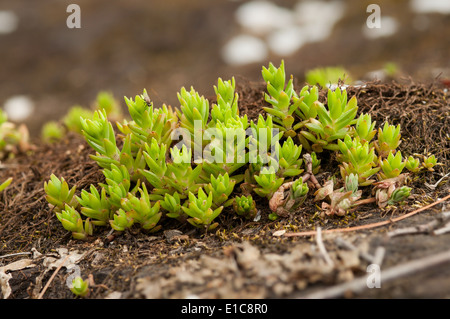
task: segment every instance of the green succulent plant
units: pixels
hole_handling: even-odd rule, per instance
[[[81,192],[81,197],[77,196],[75,197],[81,206],[81,213],[85,216],[91,219],[92,224],[96,226],[103,226],[108,225],[110,220],[112,216],[111,205],[106,195],[105,187],[102,187],[100,193],[94,185],[90,185],[90,193],[83,189]]]
[[[311,85],[315,85],[317,84],[322,87],[326,87],[328,85],[332,84],[336,84],[340,81],[346,80],[347,82],[351,82],[348,71],[341,67],[320,67],[322,68],[317,68],[309,70],[305,73],[306,82]]]
[[[185,219],[185,215],[181,207],[181,199],[180,195],[176,192],[172,195],[166,193],[163,200],[161,200],[160,204],[163,209],[167,211],[166,216],[171,218],[180,219],[178,220],[184,221]]]
[[[246,196],[242,195],[241,197],[237,196],[234,198],[233,205],[234,210],[238,215],[246,218],[247,219],[253,219],[256,217],[257,213],[256,205],[251,195]]]
[[[250,123],[250,129],[249,150],[250,156],[257,157],[253,154],[259,150],[263,152],[270,150],[274,147],[275,143],[280,140],[284,133],[276,128],[273,123],[272,116],[268,114],[266,119],[260,114],[256,123],[252,120]]]
[[[224,206],[221,206],[215,209],[212,208],[213,195],[211,191],[208,196],[201,187],[196,197],[192,192],[189,192],[189,201],[187,206],[182,206],[183,211],[191,218],[186,219],[189,223],[196,227],[203,227],[208,230],[212,230],[218,226],[217,222],[213,223],[213,221],[221,212]]]
[[[369,146],[369,142],[361,142],[358,137],[352,139],[349,135],[345,136],[344,141],[339,140],[338,143],[340,154],[338,154],[338,159],[341,163],[340,168],[341,177],[344,179],[352,173],[358,175],[359,185],[362,186],[366,186],[371,184],[375,181],[370,179],[371,176],[377,173],[380,169],[376,164],[376,157],[374,148]]]
[[[134,219],[131,216],[131,212],[126,212],[121,208],[115,212],[115,213],[112,220],[110,220],[110,224],[113,229],[120,232],[124,231],[129,228],[131,228],[134,223]]]
[[[244,174],[244,184],[249,185],[256,184],[255,176],[259,175],[264,167],[273,167],[274,171],[278,170],[279,166],[276,158],[273,157],[266,153],[267,154],[259,154],[250,157],[251,161],[249,162]],[[241,188],[243,187],[241,183]]]
[[[72,232],[72,236],[76,239],[85,240],[93,234],[93,226],[88,217],[84,222],[77,210],[71,206],[65,203],[65,208],[60,212],[56,212],[56,216],[66,230]]]
[[[293,177],[299,175],[305,170],[301,168],[303,161],[300,156],[302,151],[302,146],[295,145],[291,137],[288,137],[281,147],[279,141],[275,145],[275,151],[278,158],[279,168],[277,172],[277,176],[288,177]]]
[[[294,181],[289,191],[289,194],[284,205],[285,209],[291,210],[295,209],[299,207],[303,204],[306,199],[309,189],[307,183],[303,182],[303,178],[300,177],[300,178]]]
[[[217,86],[214,86],[214,90],[216,94],[217,99],[216,103],[212,105],[211,112],[211,119],[213,124],[219,122],[227,123],[231,119],[235,120],[239,119],[239,112],[238,103],[239,95],[235,91],[235,81],[234,77],[230,80],[224,81],[219,77]]]
[[[320,158],[319,160],[316,153],[315,152],[311,152],[311,156],[312,166],[312,173],[314,174],[318,174],[320,170],[321,166],[320,167],[321,162]]]
[[[63,123],[68,130],[74,132],[81,134],[83,129],[82,122],[81,118],[88,119],[92,119],[94,116],[94,111],[91,110],[78,105],[74,105],[76,106],[71,107],[67,113],[62,119]]]
[[[304,144],[302,145],[308,150],[312,150],[316,152],[321,152],[325,149],[332,150],[334,151],[339,149],[335,141],[343,138],[349,133],[350,127],[353,123],[358,109],[356,97],[352,97],[347,104],[347,93],[345,89],[341,91],[338,87],[335,91],[329,89],[327,102],[328,110],[321,102],[316,102],[318,119],[310,118],[310,122],[305,124],[309,131],[302,131],[300,132],[308,142],[303,139]]]
[[[204,145],[202,138],[203,131],[207,129],[210,111],[209,101],[202,96],[192,87],[190,91],[188,91],[183,87],[177,95],[180,103],[180,109],[175,109],[180,122],[180,127],[189,130],[191,141],[191,147],[195,149],[196,148],[202,149]]]
[[[70,190],[68,184],[62,176],[60,180],[53,174],[52,174],[49,181],[44,183],[45,198],[51,206],[55,212],[59,212],[64,209],[66,204],[72,207],[77,207],[78,203],[75,196],[76,186],[73,186]]]
[[[78,276],[74,278],[72,282],[72,286],[70,289],[72,293],[79,297],[85,297],[88,295],[89,295],[90,290],[89,289],[89,282],[86,278],[86,280],[84,280],[79,276]]]
[[[90,157],[97,162],[105,177],[105,182],[82,189],[80,195],[75,197],[76,187],[70,189],[66,181],[53,175],[44,185],[47,200],[65,229],[71,231],[74,238],[85,239],[92,235],[95,226],[110,226],[117,231],[124,231],[136,224],[145,230],[152,232],[161,228],[160,222],[163,215],[205,230],[211,230],[218,226],[216,219],[225,207],[232,205],[237,214],[247,219],[255,219],[257,211],[252,192],[269,200],[271,221],[288,215],[303,204],[311,192],[310,187],[316,188],[314,201],[321,201],[322,214],[342,216],[362,203],[375,202],[380,208],[400,202],[410,196],[411,188],[403,186],[406,174],[401,174],[404,167],[414,173],[424,169],[433,170],[434,166],[439,164],[434,156],[426,156],[422,163],[411,156],[404,160],[398,148],[401,141],[400,126],[385,124],[377,130],[369,114],[362,114],[356,119],[358,108],[355,96],[348,100],[346,89],[328,89],[326,103],[319,102],[319,87],[306,85],[299,92],[295,91],[292,76],[287,80],[283,60],[277,69],[272,63],[262,69],[263,78],[267,85],[265,100],[271,105],[255,120],[249,121],[246,115],[240,117],[235,78],[225,81],[219,78],[214,88],[217,100],[212,104],[192,88],[189,92],[183,87],[178,94],[179,108],[173,109],[169,106],[155,107],[145,90],[134,98],[124,98],[132,120],[122,120],[118,104],[110,93],[102,92],[97,96],[95,112],[75,108],[64,118],[67,129],[80,131],[96,154]],[[0,156],[20,146],[27,135],[14,127],[0,111]],[[315,175],[321,171],[321,154],[324,150],[333,151],[339,163],[340,175],[345,184],[337,190],[333,187],[343,181],[335,176],[320,186]],[[373,185],[375,197],[360,201],[362,190],[358,187]],[[115,119],[119,131],[117,136],[109,119]],[[235,196],[236,186],[240,187],[243,196]],[[0,191],[10,184],[8,179],[0,187]],[[378,172],[378,181],[372,179]],[[80,281],[80,291],[84,289]]]
[[[41,133],[41,137],[43,141],[50,144],[62,139],[63,138],[65,134],[65,130],[63,126],[57,122],[55,121],[50,121],[46,123],[42,126]]]
[[[383,160],[381,160],[379,164],[381,168],[381,170],[378,176],[380,180],[385,179],[396,177],[401,174],[402,171],[406,164],[406,163],[407,162],[402,160],[402,155],[400,151],[397,151],[395,157],[392,152],[390,153],[389,154],[387,158]]]
[[[310,142],[306,139],[304,134],[308,135],[310,133],[305,126],[308,123],[310,123],[310,119],[315,119],[317,116],[317,108],[318,99],[319,95],[317,86],[312,86],[311,88],[308,86],[304,86],[300,92],[298,98],[293,97],[293,101],[297,102],[297,98],[301,100],[299,106],[296,110],[296,115],[300,118],[300,122],[296,123],[293,127],[294,131],[298,131],[297,137],[301,145],[304,145],[306,150],[311,151]]]
[[[274,192],[278,190],[278,189],[282,184],[285,178],[278,178],[276,174],[273,166],[268,167],[263,167],[259,175],[253,176],[257,183],[259,185],[253,189],[255,193],[262,197],[265,197],[269,199],[273,196]]]
[[[406,161],[405,166],[406,169],[413,173],[417,173],[421,170],[420,161],[418,158],[414,158],[413,156],[409,156]]]
[[[397,188],[392,192],[392,193],[387,203],[389,205],[393,205],[397,203],[401,202],[407,199],[410,195],[412,188],[405,186],[401,186],[403,187]]]
[[[295,124],[294,129],[295,130],[302,128],[306,123],[308,123],[310,118],[316,118],[317,114],[317,108],[316,103],[319,97],[318,87],[316,86],[308,87],[310,86],[304,86],[299,93],[299,97],[298,98],[294,96],[293,99],[295,103],[300,99],[299,106],[295,112],[301,120],[301,122]]]
[[[121,198],[121,206],[124,211],[127,212],[128,216],[133,219],[134,223],[140,224],[143,229],[147,230],[151,230],[153,232],[158,230],[162,227],[159,225],[157,226],[162,214],[160,211],[160,202],[156,201],[153,205],[150,201],[150,197],[145,184],[141,184],[143,185],[136,190],[140,193],[140,197],[138,197],[134,194],[128,193],[126,198]]]
[[[375,142],[375,147],[377,151],[378,156],[382,158],[386,158],[391,152],[395,152],[396,148],[400,145],[401,141],[400,124],[396,125],[398,126],[391,125],[387,122],[385,122],[383,128],[380,127],[378,130],[377,140]]]
[[[152,138],[150,144],[146,143],[144,145],[145,151],[142,152],[145,161],[148,166],[144,169],[138,169],[138,173],[144,177],[155,188],[163,188],[166,184],[164,177],[167,171],[166,157],[167,153],[167,145],[162,143],[160,145],[155,138]]]
[[[82,132],[88,144],[96,151],[96,155],[91,155],[90,157],[97,162],[100,167],[109,168],[111,164],[119,165],[120,155],[120,151],[117,146],[116,141],[115,133],[111,123],[108,120],[105,110],[96,110],[92,119],[81,118]]]
[[[375,128],[376,121],[372,122],[370,114],[364,113],[359,116],[359,117],[356,122],[355,126],[355,130],[356,136],[358,136],[361,141],[371,142],[372,140],[375,136],[377,132]]]
[[[170,153],[172,158],[172,162],[167,164],[167,171],[164,179],[168,188],[172,194],[172,192],[176,191],[181,195],[187,195],[190,191],[195,193],[201,184],[200,177],[199,177],[202,171],[202,164],[194,166],[191,163],[192,154],[191,149],[187,149],[184,144],[180,150],[175,146],[170,149]],[[164,194],[166,191],[159,192],[154,190],[153,194]]]
[[[439,164],[437,161],[437,160],[434,155],[429,155],[431,156],[425,156],[422,163],[422,166],[429,171],[434,171],[434,167]]]
[[[104,169],[103,173],[106,179],[106,184],[100,183],[100,186],[104,187],[106,191],[109,196],[109,200],[110,204],[117,208],[121,208],[121,202],[122,198],[125,198],[130,190],[131,185],[129,172],[124,165],[117,166],[112,164],[110,169]]]
[[[224,175],[218,175],[217,178],[212,175],[211,174],[210,183],[205,186],[205,191],[208,193],[212,193],[213,197],[213,207],[217,207],[222,206],[226,207],[232,205],[232,199],[229,199],[229,197],[233,191],[236,183],[234,179],[230,178],[226,172]]]
[[[172,141],[171,135],[177,126],[178,119],[176,114],[170,106],[163,105],[161,108],[156,108],[155,109],[145,89],[142,95],[137,95],[134,101],[130,98],[125,98],[132,121],[129,122],[125,120],[123,123],[116,123],[120,131],[125,134],[130,134],[133,144],[138,146],[146,142],[150,142],[153,138],[159,143],[170,145]]]
[[[203,151],[203,157],[201,162],[203,166],[203,171],[200,177],[205,181],[209,181],[210,175],[226,174],[232,175],[243,166],[247,164],[249,156],[245,149],[248,145],[249,139],[246,135],[245,127],[240,120],[233,119],[229,119],[226,124],[222,122],[218,121],[215,126],[207,130],[204,135],[205,139],[211,140],[211,143],[207,144]],[[233,176],[238,183],[242,180],[243,176]]]
[[[303,97],[299,98],[294,90],[293,81],[293,77],[291,76],[287,84],[284,65],[284,61],[282,60],[279,68],[276,68],[271,62],[268,68],[264,67],[263,66],[262,73],[263,78],[267,84],[267,90],[269,94],[265,93],[265,100],[273,106],[271,107],[262,107],[269,114],[273,116],[273,120],[277,128],[286,133],[285,136],[295,137],[296,133],[293,128],[295,117],[295,113],[302,102]]]

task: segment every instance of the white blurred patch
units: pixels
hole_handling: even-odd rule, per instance
[[[33,112],[34,108],[34,104],[32,100],[26,96],[21,95],[19,96],[14,96],[8,99],[4,104],[4,110],[7,114],[9,120],[14,121],[18,121],[16,122],[22,121],[29,117]]]
[[[398,22],[393,17],[387,16],[382,16],[381,19],[381,27],[379,28],[369,28],[365,23],[363,26],[363,32],[364,36],[370,39],[374,39],[384,37],[388,37],[393,35],[397,32],[398,28]]]
[[[14,12],[10,11],[0,11],[0,34],[8,34],[13,32],[17,29],[19,20],[17,16]]]
[[[336,0],[332,1],[299,1],[292,10],[277,5],[267,0],[254,0],[242,4],[237,10],[235,16],[237,22],[243,29],[243,33],[230,41],[223,49],[223,56],[226,63],[231,64],[245,64],[263,61],[267,55],[269,50],[279,56],[289,56],[296,52],[306,43],[323,41],[330,36],[335,25],[343,16],[345,11],[345,2]],[[253,34],[260,38],[250,38]],[[251,47],[258,47],[257,51]]]
[[[345,10],[345,5],[343,1],[299,1],[295,7],[296,22],[304,28],[310,42],[315,42],[322,41],[328,38],[337,22],[344,16]]]
[[[410,3],[410,7],[414,13],[433,13],[450,14],[450,0],[411,0]]]
[[[230,40],[222,49],[222,56],[225,62],[231,65],[243,65],[253,63],[257,63],[261,62],[265,60],[268,54],[268,50],[266,44],[260,39],[256,37],[248,35],[238,35]]]
[[[292,54],[302,47],[305,42],[306,42],[307,38],[302,28],[295,26],[291,26],[289,27],[272,32],[267,38],[267,42],[269,47],[271,51],[280,56],[283,56]]]
[[[238,8],[235,14],[236,20],[241,26],[256,34],[265,34],[275,29],[285,27],[289,25],[293,22],[293,14],[290,10],[278,6],[268,1],[252,1],[245,3]]]

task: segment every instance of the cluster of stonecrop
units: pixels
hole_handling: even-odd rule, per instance
[[[212,104],[195,90],[182,88],[178,95],[180,107],[175,109],[165,105],[156,109],[146,92],[133,98],[124,98],[131,119],[117,121],[118,134],[113,128],[108,111],[111,100],[104,100],[90,117],[81,117],[78,125],[87,142],[96,153],[90,156],[102,169],[106,181],[82,191],[77,197],[75,187],[70,188],[66,181],[53,175],[45,187],[46,197],[65,229],[71,231],[74,238],[84,239],[93,234],[94,227],[109,226],[118,231],[123,231],[137,224],[147,232],[160,229],[160,219],[173,218],[205,230],[211,230],[218,226],[216,219],[227,206],[244,218],[253,219],[257,216],[254,194],[269,200],[286,185],[290,185],[284,207],[292,211],[298,209],[306,200],[309,190],[306,178],[318,173],[321,167],[320,153],[327,151],[336,152],[340,165],[340,172],[346,186],[335,191],[331,181],[316,191],[316,199],[330,199],[331,203],[321,206],[326,213],[341,215],[351,209],[360,196],[359,186],[367,186],[378,180],[399,178],[404,168],[417,172],[422,166],[430,170],[436,163],[435,158],[428,158],[420,165],[415,158],[403,159],[397,148],[400,142],[399,126],[395,127],[387,123],[377,132],[369,114],[362,114],[357,119],[357,102],[355,96],[348,101],[346,89],[328,90],[326,104],[319,101],[318,86],[305,86],[297,93],[294,88],[292,78],[286,83],[283,62],[279,68],[270,65],[261,72],[267,84],[266,101],[272,106],[264,108],[267,113],[254,121],[240,115],[234,78],[227,81],[220,79],[215,87],[216,102]],[[407,189],[403,188],[401,194],[389,187],[389,205],[407,197]],[[270,219],[278,218],[275,212],[270,215]],[[308,163],[301,157],[308,153]],[[395,189],[401,189],[397,182]]]
[[[81,119],[92,119],[96,110],[104,110],[110,120],[121,120],[123,117],[119,103],[110,92],[103,91],[98,93],[94,102],[90,108],[87,108],[80,105],[75,105],[69,109],[69,110],[60,121],[50,121],[45,123],[42,128],[41,133],[42,140],[48,143],[52,143],[62,139],[68,132],[82,133]]]

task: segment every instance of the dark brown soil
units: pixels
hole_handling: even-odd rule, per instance
[[[396,218],[448,195],[450,189],[447,177],[434,189],[428,188],[424,183],[433,184],[449,171],[450,143],[448,132],[450,128],[448,94],[444,88],[433,84],[408,83],[371,83],[359,88],[348,88],[349,96],[356,95],[361,112],[369,112],[379,125],[386,120],[394,124],[401,123],[403,142],[400,147],[403,155],[434,153],[442,164],[433,172],[421,173],[409,182],[415,191],[404,206],[382,210],[371,204],[345,217],[318,217],[314,203],[308,202],[305,209],[290,217],[273,222],[269,220],[267,203],[264,199],[257,202],[262,217],[258,222],[241,219],[229,210],[219,216],[220,227],[215,232],[204,234],[170,219],[161,221],[163,231],[147,234],[135,229],[111,237],[108,229],[97,228],[93,238],[88,242],[75,241],[62,227],[44,198],[43,184],[53,173],[64,178],[79,191],[102,181],[103,176],[96,164],[88,156],[92,151],[81,136],[71,134],[63,141],[51,146],[40,144],[31,155],[20,155],[4,164],[4,169],[0,171],[0,181],[12,176],[15,182],[0,195],[0,267],[8,265],[15,261],[32,258],[28,253],[36,251],[43,255],[32,260],[33,266],[10,272],[11,299],[37,298],[62,299],[75,298],[65,283],[69,275],[65,267],[61,269],[47,268],[50,256],[54,261],[65,256],[61,248],[84,254],[77,262],[83,279],[91,275],[95,282],[88,298],[238,298],[292,298],[301,297],[362,276],[367,276],[366,268],[369,262],[361,258],[361,253],[374,254],[376,247],[383,246],[386,251],[381,270],[418,258],[448,250],[449,235],[414,234],[390,238],[385,234],[393,229],[424,224],[435,219],[438,213],[445,210],[444,202],[395,224],[353,232],[325,234],[323,240],[334,266],[328,266],[317,249],[315,237],[299,237],[273,236],[275,231],[297,232],[316,229],[320,226],[323,230],[366,225]],[[440,298],[450,297],[450,283],[448,279],[448,262],[440,266],[383,283],[380,289],[364,288],[360,293],[340,295],[336,297],[391,298],[425,297]],[[241,81],[239,89],[241,113],[254,120],[262,113],[264,84]],[[356,246],[356,250],[345,249],[335,244],[338,237],[342,238]],[[323,165],[331,174],[337,171],[336,162],[325,159]]]

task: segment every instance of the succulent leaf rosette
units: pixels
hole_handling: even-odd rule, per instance
[[[377,151],[379,157],[386,158],[391,152],[395,152],[396,148],[400,145],[401,141],[400,125],[395,126],[391,125],[387,122],[385,122],[383,128],[380,127],[378,130],[377,140],[375,142],[375,147]]]
[[[409,156],[406,161],[405,166],[405,168],[409,171],[413,173],[417,173],[421,170],[420,161],[418,158],[414,158],[413,156]]]
[[[285,136],[295,137],[296,133],[293,129],[295,118],[295,113],[303,99],[298,97],[298,96],[294,90],[293,81],[292,75],[287,84],[285,84],[286,78],[284,66],[284,61],[282,61],[280,67],[276,68],[271,62],[268,68],[263,67],[262,71],[262,75],[267,85],[267,90],[269,94],[265,93],[265,100],[273,106],[271,107],[264,107],[263,109],[274,117],[274,122],[276,122],[276,127],[285,132]]]
[[[224,206],[221,206],[215,209],[212,208],[213,195],[211,191],[207,196],[201,187],[196,197],[191,191],[189,194],[189,202],[187,206],[182,206],[183,211],[191,218],[186,219],[189,223],[196,227],[203,227],[208,230],[212,230],[218,226],[217,222],[213,223],[213,221],[221,212]]]
[[[72,232],[73,238],[82,240],[86,240],[89,236],[93,234],[93,226],[89,218],[83,221],[80,214],[72,207],[66,204],[64,209],[60,212],[57,212],[56,215],[58,219],[66,230]]]
[[[211,175],[210,183],[205,186],[205,192],[212,193],[213,197],[213,206],[218,207],[222,205],[225,207],[232,205],[232,200],[228,200],[233,190],[236,183],[234,179],[231,179],[227,173],[223,175],[218,175],[217,178]]]
[[[300,144],[299,146],[295,145],[291,137],[288,137],[281,146],[278,141],[275,145],[275,153],[278,157],[279,167],[278,173],[277,171],[278,176],[287,177],[293,177],[299,175],[305,170],[301,168],[303,161],[300,156],[302,151],[302,147]]]
[[[362,142],[357,137],[352,139],[348,134],[343,141],[339,139],[338,144],[339,150],[338,159],[341,163],[340,168],[341,177],[345,179],[349,174],[354,174],[358,176],[360,186],[366,186],[371,184],[375,181],[369,178],[377,173],[381,169],[376,164],[376,157],[374,148],[369,146],[368,141]]]
[[[68,184],[62,176],[59,180],[54,174],[52,174],[49,181],[44,183],[45,197],[47,201],[53,208],[55,212],[59,212],[64,209],[66,204],[73,207],[79,206],[74,195],[75,195],[76,188],[74,185],[70,190]]]
[[[259,175],[254,176],[258,186],[253,189],[255,193],[262,197],[267,197],[269,200],[282,184],[285,178],[280,178],[276,175],[274,167],[270,166],[269,168],[263,167]]]
[[[393,178],[399,176],[401,173],[407,162],[402,160],[402,155],[400,151],[397,151],[394,157],[393,152],[389,153],[389,154],[386,159],[382,160],[379,164],[381,168],[381,170],[378,176],[379,176],[379,180]]]
[[[246,196],[242,194],[242,196],[238,197],[240,196],[235,197],[233,203],[233,207],[235,211],[239,216],[243,216],[247,219],[253,219],[256,217],[257,211],[255,203],[251,195]]]
[[[333,92],[330,88],[328,91],[327,108],[320,102],[315,102],[316,104],[318,119],[310,118],[310,122],[304,125],[312,132],[305,131],[301,131],[301,134],[313,145],[305,145],[307,149],[311,149],[316,152],[321,152],[326,149],[335,151],[339,149],[335,141],[343,138],[349,133],[351,124],[353,124],[358,109],[356,97],[352,97],[347,103],[347,93],[345,89],[341,91],[340,88],[336,88]]]

